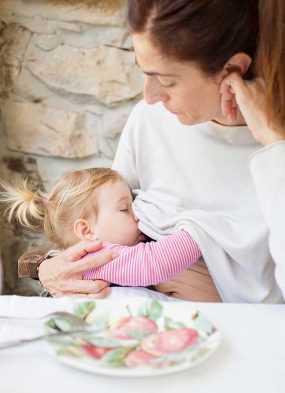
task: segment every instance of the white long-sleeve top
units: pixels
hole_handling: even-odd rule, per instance
[[[249,168],[249,158],[261,147],[254,140],[247,127],[227,127],[211,122],[193,126],[182,125],[175,116],[166,110],[162,104],[148,105],[142,101],[134,109],[122,134],[113,166],[117,170],[124,176],[136,193],[134,205],[135,212],[140,220],[139,225],[142,232],[156,240],[173,233],[179,229],[186,229],[198,244],[208,268],[223,301],[232,302],[263,302],[271,303],[283,302],[283,297],[274,276],[275,266],[269,250],[269,230],[258,202],[253,180]]]
[[[285,142],[279,142],[261,149],[252,156],[250,166],[256,189],[259,202],[269,229],[269,242],[270,250],[276,266],[275,272],[276,278],[285,298]]]

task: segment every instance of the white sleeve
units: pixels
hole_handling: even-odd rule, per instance
[[[285,140],[264,148],[255,153],[251,160],[250,165],[251,172],[253,177],[260,205],[269,230],[269,244],[271,253],[276,265],[275,273],[277,282],[285,298]]]
[[[140,121],[141,107],[141,103],[138,103],[134,108],[130,115],[128,120],[121,135],[117,150],[115,156],[112,166],[113,169],[118,171],[126,180],[132,189],[139,189],[139,180],[137,172],[136,163],[135,138],[135,132],[138,126]]]

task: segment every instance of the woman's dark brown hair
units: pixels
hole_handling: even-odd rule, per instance
[[[283,127],[285,132],[285,0],[260,0],[260,41],[257,65],[258,71],[265,81],[266,85],[266,106],[268,111],[268,115],[271,122],[279,124]]]
[[[254,59],[256,55],[258,36],[258,0],[128,0],[128,24],[132,33],[148,32],[153,43],[166,55],[182,61],[196,61],[207,74],[214,74],[221,70],[231,57],[238,52],[244,52]]]

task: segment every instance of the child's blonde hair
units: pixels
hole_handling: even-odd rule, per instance
[[[77,239],[66,236],[66,229],[72,233],[74,221],[78,218],[85,218],[90,212],[90,206],[92,206],[92,213],[96,212],[96,205],[93,194],[95,189],[104,184],[121,180],[123,180],[119,173],[109,168],[91,168],[70,172],[61,177],[49,193],[45,193],[41,191],[33,191],[27,180],[20,182],[14,186],[2,181],[0,184],[4,191],[0,193],[0,201],[8,205],[7,212],[9,223],[15,218],[17,222],[28,229],[43,230],[49,240],[61,248],[65,248],[75,243]]]

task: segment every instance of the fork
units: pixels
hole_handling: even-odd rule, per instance
[[[55,311],[57,312],[52,312],[47,314],[40,317],[24,317],[12,316],[0,315],[0,321],[37,321],[54,318],[63,318],[67,320],[70,320],[68,321],[77,325],[77,327],[87,327],[88,323],[84,320],[73,314],[69,312],[61,311]]]
[[[72,336],[75,334],[84,333],[94,333],[98,331],[96,330],[92,330],[80,329],[78,330],[74,330],[66,332],[60,332],[45,334],[38,336],[26,339],[21,339],[8,341],[0,343],[0,350],[5,350],[5,349],[17,347],[22,345],[32,343],[46,339],[57,337]]]

